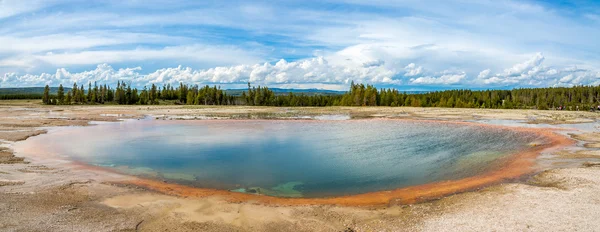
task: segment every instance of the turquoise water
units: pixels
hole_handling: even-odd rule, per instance
[[[274,120],[241,121],[228,120],[165,121],[161,120],[139,120],[114,123],[104,123],[88,127],[63,128],[45,135],[32,138],[28,141],[43,149],[56,152],[82,162],[114,169],[120,172],[198,187],[213,188],[286,197],[321,197],[346,195],[391,189],[471,176],[496,168],[502,157],[528,147],[529,143],[541,141],[536,135],[508,130],[481,127],[477,126],[396,120],[348,120],[344,121]]]

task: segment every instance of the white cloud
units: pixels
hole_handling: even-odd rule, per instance
[[[248,82],[259,85],[268,85],[305,86],[310,85],[317,86],[345,86],[351,81],[386,84],[400,84],[399,80],[393,79],[395,72],[380,66],[357,67],[331,65],[322,56],[293,62],[281,60],[274,64],[269,63],[250,65],[225,66],[213,68],[196,70],[189,67],[163,68],[148,74],[140,74],[141,67],[120,69],[116,70],[106,64],[98,65],[96,69],[79,73],[71,73],[63,68],[59,69],[53,74],[30,75],[32,74],[19,75],[12,73],[5,74],[0,83],[0,87],[56,85],[61,84],[70,86],[73,82],[84,83],[96,81],[113,85],[119,80],[126,80],[139,87],[155,83],[161,85],[165,83],[177,84],[181,82],[192,84],[222,84],[227,85],[244,84]]]
[[[510,68],[504,70],[504,72],[497,74],[491,76],[489,69],[481,72],[476,81],[484,84],[493,85],[516,86],[542,87],[551,86],[571,86],[584,84],[585,85],[595,85],[599,83],[599,76],[597,71],[579,68],[575,66],[559,68],[553,67],[548,67],[543,65],[545,58],[540,52],[524,62],[515,64]]]
[[[262,60],[255,55],[247,51],[231,46],[215,46],[193,45],[187,46],[177,46],[154,49],[142,48],[130,50],[113,50],[91,51],[55,53],[39,55],[33,56],[37,59],[58,66],[81,65],[88,64],[107,63],[130,62],[153,60],[161,60],[194,61],[212,65],[251,63]]]
[[[385,64],[385,61],[381,60],[371,60],[373,61],[368,61],[364,63],[363,64],[364,67],[370,67],[381,66]]]
[[[175,68],[162,69],[147,75],[146,79],[150,82],[179,82],[181,81],[195,83],[240,83],[251,82],[257,84],[294,84],[310,83],[333,84],[346,84],[353,80],[374,83],[395,83],[392,78],[396,73],[379,66],[371,66],[367,67],[359,66],[352,67],[331,65],[325,58],[321,57],[292,62],[288,62],[282,59],[273,65],[268,63],[251,65],[242,65],[226,67],[219,67],[201,70],[195,70],[188,68],[179,67]]]
[[[571,82],[574,78],[573,74],[568,74],[570,75],[567,75],[560,79],[559,82],[563,83],[567,83]]]
[[[0,19],[9,17],[37,10],[46,6],[50,5],[55,1],[49,0],[0,0]]]
[[[486,70],[481,71],[478,76],[478,79],[484,79],[488,77],[489,77],[491,71],[490,69],[486,69]]]
[[[10,57],[4,59],[0,59],[0,67],[20,67],[20,69],[28,71],[37,67],[49,66],[58,67],[70,67],[82,65],[92,65],[102,63],[144,63],[149,61],[187,63],[194,63],[202,67],[211,67],[225,65],[254,63],[263,61],[260,51],[248,51],[232,46],[187,45],[159,48],[140,48],[129,50],[111,50],[89,51],[81,51],[47,52],[40,54],[23,55]]]
[[[122,80],[130,81],[136,83],[143,81],[142,76],[137,72],[141,70],[140,67],[120,69],[116,70],[107,64],[100,64],[93,70],[76,73],[72,73],[63,68],[57,69],[55,73],[51,74],[45,73],[38,75],[24,74],[26,75],[19,75],[15,73],[6,73],[1,80],[0,87],[32,86],[42,86],[46,85],[57,86],[60,84],[67,86],[71,86],[76,81],[79,85],[97,81],[103,84],[115,85],[117,81]]]
[[[58,50],[64,50],[75,51],[83,49],[106,46],[134,44],[140,43],[151,44],[170,44],[183,43],[190,40],[183,37],[146,33],[131,33],[125,32],[101,31],[89,31],[78,33],[61,33],[37,36],[20,36],[0,35],[0,44],[9,44],[12,46],[0,46],[0,53],[14,52],[31,53],[37,53]]]
[[[140,83],[186,80],[199,82],[236,83],[246,80],[281,85],[337,85],[350,80],[383,85],[458,85],[478,87],[519,86],[546,86],[597,83],[599,58],[596,38],[600,37],[600,21],[595,13],[583,12],[579,18],[552,8],[552,4],[523,3],[516,1],[477,1],[467,3],[450,0],[432,4],[428,2],[376,0],[370,1],[332,0],[341,6],[333,9],[314,4],[297,5],[286,1],[262,3],[223,3],[176,1],[166,5],[159,1],[121,1],[95,4],[95,8],[85,7],[86,2],[66,2],[62,0],[0,0],[0,19],[4,21],[0,31],[0,78],[13,80],[10,85],[19,85],[13,79],[23,77],[23,85],[45,84],[40,78],[50,78],[49,83],[57,83],[53,74],[32,75],[57,70],[82,70],[96,64],[108,63],[118,67],[144,67],[144,70],[131,70]],[[263,63],[276,61],[287,56],[294,62]],[[319,58],[311,58],[317,49]],[[9,82],[1,82],[0,86],[8,86]],[[55,3],[58,7],[44,9]],[[469,15],[463,12],[468,6]],[[389,12],[405,12],[400,15]]]
[[[546,75],[555,75],[559,72],[555,69],[551,69],[547,71],[546,70]]]
[[[537,53],[536,55],[527,61],[522,63],[517,64],[510,68],[505,70],[505,76],[510,76],[521,75],[524,73],[529,73],[533,74],[537,73],[539,66],[541,65],[545,58],[544,57],[541,53]]]
[[[273,64],[269,63],[246,65],[221,66],[207,69],[196,69],[180,66],[172,68],[162,68],[147,74],[142,73],[141,67],[115,69],[107,64],[100,64],[93,70],[73,74],[64,68],[59,68],[53,74],[44,73],[39,75],[10,73],[5,73],[0,80],[0,87],[58,85],[70,85],[74,82],[83,83],[98,81],[98,82],[113,85],[119,80],[125,80],[138,87],[147,86],[153,83],[160,85],[167,83],[174,84],[181,82],[192,84],[215,84],[230,88],[244,87],[247,82],[259,85],[267,85],[273,87],[299,88],[310,87],[342,90],[347,88],[350,81],[380,85],[398,85],[402,84],[428,86],[442,86],[463,85],[468,82],[470,87],[513,86],[535,87],[540,86],[569,86],[583,84],[598,84],[600,79],[600,72],[575,67],[557,68],[550,68],[543,66],[543,57],[536,54],[533,58],[514,65],[497,74],[492,75],[491,69],[482,70],[476,78],[470,78],[466,72],[458,70],[446,71],[438,73],[426,73],[425,69],[412,63],[408,65],[400,72],[382,65],[358,65],[354,62],[338,63],[330,63],[326,57],[318,57],[290,62],[283,59]],[[411,79],[404,79],[400,76],[407,76]]]
[[[444,74],[439,77],[434,77],[428,76],[410,79],[411,84],[441,84],[445,85],[454,84],[460,83],[466,77],[466,73],[460,73],[456,74]]]
[[[424,69],[420,66],[416,66],[414,63],[410,63],[403,69],[406,71],[404,75],[405,76],[409,77],[416,76],[422,74],[423,70]]]
[[[541,65],[545,58],[541,53],[537,53],[531,58],[524,62],[515,64],[510,68],[505,69],[503,73],[500,73],[490,77],[490,71],[485,70],[478,75],[478,80],[483,82],[485,84],[517,84],[532,78],[537,78],[543,76],[537,75],[543,69],[544,69]]]

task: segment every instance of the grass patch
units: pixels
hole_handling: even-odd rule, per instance
[[[7,186],[22,185],[26,182],[22,181],[14,181],[4,180],[0,180],[0,187],[5,186]]]
[[[547,188],[554,188],[564,190],[568,189],[564,186],[564,181],[557,180],[553,180],[551,170],[549,170],[538,174],[533,177],[528,183],[529,184],[535,186]]]
[[[600,167],[600,163],[596,162],[586,162],[581,165],[584,167]]]

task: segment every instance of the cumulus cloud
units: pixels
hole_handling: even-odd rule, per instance
[[[491,71],[490,69],[486,69],[486,70],[481,71],[478,76],[479,79],[484,79],[488,77],[489,77]]]
[[[544,57],[537,53],[532,58],[525,61],[511,66],[496,74],[492,74],[492,69],[484,69],[475,77],[471,79],[465,71],[457,70],[437,72],[428,72],[422,67],[411,62],[398,72],[393,66],[389,67],[383,62],[379,65],[360,65],[355,62],[337,63],[329,62],[327,58],[322,56],[290,62],[282,59],[277,62],[248,65],[221,66],[205,69],[197,69],[181,66],[159,69],[145,74],[141,67],[136,67],[116,69],[107,64],[101,64],[92,70],[73,73],[64,68],[60,68],[52,73],[43,73],[38,75],[28,74],[21,75],[14,72],[6,73],[0,76],[0,87],[37,86],[49,85],[54,86],[61,84],[70,86],[74,82],[81,84],[97,81],[104,84],[115,85],[117,81],[123,80],[137,87],[148,86],[152,84],[162,85],[167,83],[176,84],[182,82],[190,84],[213,84],[237,88],[242,87],[248,82],[258,85],[268,85],[273,87],[298,88],[321,88],[345,90],[350,81],[385,86],[443,86],[464,85],[468,82],[470,87],[522,86],[526,87],[555,86],[569,86],[585,84],[600,84],[600,72],[576,67],[547,67],[543,65]]]
[[[404,68],[405,72],[404,76],[413,77],[411,76],[416,76],[422,74],[423,70],[424,69],[420,66],[416,66],[414,63],[410,63]]]
[[[370,66],[366,67],[358,66],[340,66],[332,65],[322,56],[293,62],[288,62],[282,59],[274,64],[269,63],[249,65],[225,66],[198,70],[188,67],[162,68],[148,74],[140,74],[141,67],[120,69],[116,70],[107,64],[100,64],[93,70],[77,73],[72,73],[63,68],[59,69],[53,74],[44,73],[39,75],[7,73],[0,80],[0,87],[56,85],[60,84],[69,85],[74,82],[83,83],[98,81],[102,83],[113,84],[120,80],[125,80],[139,87],[155,83],[161,85],[167,83],[176,84],[180,82],[192,84],[244,84],[248,82],[265,85],[287,85],[296,84],[300,86],[307,84],[314,83],[325,85],[336,85],[345,86],[351,81],[385,84],[400,84],[399,80],[393,79],[395,72],[380,66]]]
[[[524,74],[525,73],[530,74],[534,74],[538,72],[536,71],[539,71],[540,64],[541,65],[545,58],[544,57],[541,53],[537,53],[530,59],[522,63],[517,64],[510,68],[505,70],[505,76],[520,76]]]
[[[479,80],[486,84],[515,84],[520,83],[529,79],[538,78],[542,77],[544,75],[538,75],[544,67],[542,67],[542,63],[545,58],[541,53],[537,53],[531,58],[524,62],[515,64],[511,67],[504,70],[504,72],[494,75],[490,75],[490,69],[482,71],[478,77]]]
[[[385,61],[381,60],[371,60],[373,61],[368,61],[363,63],[363,66],[366,67],[381,66],[385,64]]]
[[[466,73],[462,72],[464,73],[452,74],[444,74],[439,77],[434,77],[428,76],[409,79],[412,84],[441,84],[445,85],[454,84],[460,83],[466,77]]]
[[[38,75],[27,74],[23,75],[19,75],[16,73],[6,73],[0,80],[0,87],[36,86],[41,86],[46,85],[57,86],[61,84],[69,86],[76,82],[79,84],[85,84],[96,81],[100,82],[103,84],[115,85],[117,81],[122,80],[137,83],[143,80],[143,75],[139,75],[140,67],[128,68],[120,69],[116,70],[107,64],[100,64],[93,70],[76,73],[72,73],[64,68],[57,69],[55,73],[51,74],[45,73]]]
[[[579,68],[575,66],[559,68],[553,67],[548,67],[543,64],[545,58],[540,52],[522,63],[518,63],[500,73],[494,75],[490,75],[490,70],[488,69],[481,72],[477,79],[478,82],[488,85],[521,86],[529,86],[533,87],[542,86],[563,86],[586,85],[596,85],[600,83],[599,80],[600,76],[597,71]]]
[[[177,82],[182,81],[196,83],[222,83],[226,84],[250,82],[257,84],[324,83],[325,84],[347,84],[350,80],[363,81],[373,83],[393,83],[392,77],[396,74],[395,73],[380,66],[356,67],[341,66],[331,65],[324,57],[316,57],[314,58],[291,62],[282,59],[274,64],[269,63],[250,65],[242,65],[196,70],[181,67],[157,70],[156,72],[148,74],[145,78],[150,82]]]
[[[553,4],[525,3],[513,1],[481,1],[469,5],[469,14],[462,13],[464,1],[441,1],[433,7],[430,3],[416,1],[406,4],[395,1],[334,1],[341,7],[323,8],[316,3],[298,7],[286,1],[263,3],[234,2],[227,4],[188,1],[165,5],[152,1],[123,1],[107,3],[94,3],[94,7],[87,7],[89,3],[58,0],[0,0],[0,19],[5,21],[0,30],[0,86],[35,86],[74,81],[131,79],[136,84],[185,82],[233,84],[249,81],[259,84],[298,86],[316,85],[334,87],[351,80],[400,88],[410,85],[432,86],[459,85],[480,88],[575,85],[596,83],[598,58],[595,38],[600,36],[598,16],[587,12],[565,13]],[[71,73],[67,70],[77,70],[105,63],[120,67],[135,67],[122,70],[103,65],[87,72]],[[277,62],[281,57],[295,60]],[[523,54],[531,50],[543,53]],[[392,12],[405,12],[401,17]]]

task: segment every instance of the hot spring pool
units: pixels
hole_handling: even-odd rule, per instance
[[[497,168],[502,162],[502,158],[528,147],[530,143],[542,140],[538,135],[503,129],[482,127],[475,125],[445,123],[425,121],[391,120],[357,120],[335,121],[301,120],[219,120],[169,121],[149,119],[107,123],[86,127],[59,128],[48,134],[31,138],[23,144],[34,144],[39,148],[53,153],[67,156],[71,159],[116,170],[124,173],[204,188],[214,188],[284,197],[317,197],[338,196],[385,190],[446,180],[458,179],[476,175]]]

